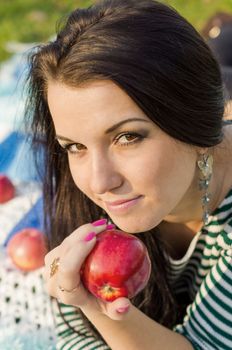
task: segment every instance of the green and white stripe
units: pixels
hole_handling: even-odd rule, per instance
[[[55,301],[54,301],[53,305],[55,313],[57,342],[56,347],[57,350],[96,350],[94,349],[101,350],[109,350],[109,348],[106,344],[101,341],[96,340],[86,329],[82,322],[80,315],[77,313],[75,308],[71,306],[62,304],[60,305],[64,316],[66,321],[76,330],[81,333],[82,332],[86,334],[82,335],[79,335],[67,326],[60,314],[57,305]]]

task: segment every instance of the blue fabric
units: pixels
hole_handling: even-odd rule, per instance
[[[22,144],[24,140],[24,136],[18,132],[14,131],[13,130],[6,138],[1,144],[0,142],[0,170],[1,172],[6,174],[7,173],[10,166],[12,166],[12,162],[13,162],[17,154],[19,148]]]
[[[0,172],[8,176],[13,181],[29,182],[32,181],[40,182],[40,176],[43,174],[42,169],[42,165],[40,170],[41,174],[38,174],[37,170],[35,167],[32,150],[31,146],[26,137],[22,132],[12,131],[0,145]],[[41,149],[40,156],[40,163],[43,164],[43,154]]]
[[[9,233],[7,238],[4,244],[6,246],[8,242],[14,234],[23,229],[26,228],[30,227],[35,228],[39,230],[44,231],[43,220],[43,200],[41,196],[35,204],[27,213],[17,224]]]

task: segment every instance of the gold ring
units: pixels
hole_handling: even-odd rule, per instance
[[[51,264],[50,267],[50,279],[58,270],[58,269],[60,262],[60,258],[58,257],[59,258],[55,258]]]
[[[59,285],[58,287],[60,290],[60,291],[68,293],[71,293],[77,291],[79,287],[79,285],[72,289],[73,290],[68,290],[64,288]]]

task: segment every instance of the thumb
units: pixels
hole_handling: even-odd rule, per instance
[[[119,298],[115,300],[112,302],[106,304],[105,307],[105,312],[107,315],[109,317],[114,320],[121,320],[125,318],[125,315],[129,312],[131,305],[131,301],[130,303],[129,299],[122,297],[124,298]]]

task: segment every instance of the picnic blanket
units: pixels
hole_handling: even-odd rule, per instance
[[[0,204],[0,350],[55,350],[55,336],[53,315],[51,301],[44,288],[42,276],[43,268],[30,272],[23,272],[17,269],[12,263],[6,252],[6,246],[11,237],[19,230],[28,227],[32,227],[43,230],[43,201],[41,193],[41,185],[33,161],[33,156],[30,145],[23,131],[23,114],[24,98],[22,94],[26,67],[25,54],[17,54],[0,67],[0,172],[8,176],[16,187],[16,196],[5,204]]]

